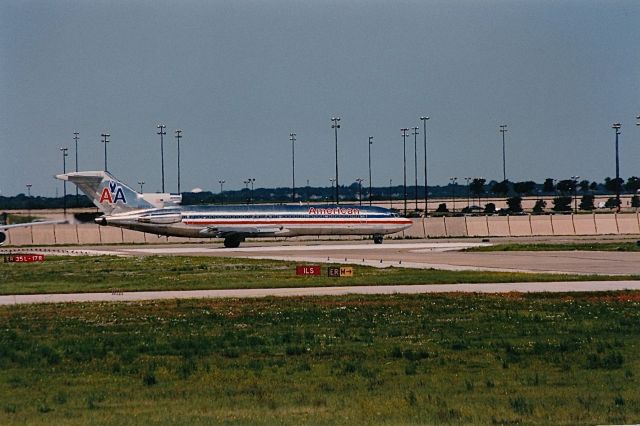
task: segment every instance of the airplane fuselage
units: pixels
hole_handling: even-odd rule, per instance
[[[280,236],[287,237],[309,235],[367,235],[380,236],[402,231],[411,225],[411,221],[383,208],[366,206],[326,205],[233,205],[231,206],[184,206],[132,211],[106,216],[96,219],[98,223],[161,235],[198,238],[207,237],[220,237],[225,238],[230,235],[237,235],[241,237]]]

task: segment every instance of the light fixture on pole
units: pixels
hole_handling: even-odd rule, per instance
[[[455,204],[455,191],[457,183],[457,177],[451,177],[449,178],[452,188],[452,210],[454,214],[456,209]]]
[[[176,135],[175,137],[177,140],[177,180],[178,194],[181,194],[180,165],[180,140],[182,137],[181,132],[182,134],[182,130],[179,129],[174,131]]]
[[[31,197],[31,191],[30,193],[32,185],[33,184],[26,184],[26,186],[28,193],[28,197]]]
[[[336,181],[336,179],[334,178],[329,178],[329,180],[331,184],[331,192],[333,195],[334,191],[334,185]]]
[[[574,210],[576,214],[578,212],[577,203],[577,189],[578,179],[581,177],[576,175],[577,176],[571,176],[572,183],[574,195]]]
[[[615,131],[615,152],[616,174],[616,180],[615,184],[616,194],[617,212],[620,212],[621,206],[620,193],[620,189],[619,164],[619,139],[621,124],[619,123],[615,123],[611,126]]]
[[[75,131],[74,133],[75,149],[75,171],[77,172],[79,171],[78,164],[78,148],[79,132]],[[79,194],[78,190],[78,186],[76,184],[76,207],[78,206]]]
[[[360,207],[362,204],[362,183],[363,179],[361,178],[357,178],[356,181],[358,182],[359,190],[359,197],[358,195],[359,203]]]
[[[340,127],[340,117],[331,117],[332,125],[332,129],[334,129],[335,139],[335,200],[336,204],[339,204],[339,190],[338,167],[338,130]]]
[[[401,133],[403,140],[403,183],[404,191],[403,195],[404,201],[404,216],[408,215],[407,214],[407,193],[406,170],[406,138],[408,135],[407,133],[409,129],[407,128],[401,128]]]
[[[473,179],[470,177],[464,177],[465,181],[466,181],[467,191],[467,209],[469,209],[470,205],[470,181]]]
[[[108,170],[107,165],[107,145],[110,141],[108,139],[110,136],[110,134],[106,133],[102,133],[101,135],[103,139],[102,138],[102,143],[104,143],[104,170],[105,172]]]
[[[421,116],[420,119],[423,123],[423,129],[424,151],[424,189],[425,211],[424,213],[426,218],[428,211],[428,180],[427,175],[428,177],[427,170],[427,140],[426,123],[429,118],[428,116]]]
[[[137,182],[140,187],[140,193],[142,194],[144,193],[143,189],[145,182],[146,181],[139,181]]]
[[[224,205],[223,188],[223,186],[226,181],[224,180],[219,180],[218,182],[220,185],[220,192],[221,204]]]
[[[161,165],[162,187],[162,193],[165,193],[165,186],[164,165],[164,158],[163,141],[163,137],[167,133],[163,130],[167,127],[166,126],[162,124],[156,125],[159,130],[158,135],[160,135],[161,143]]]
[[[68,152],[68,147],[61,147],[60,150],[62,152],[63,164],[63,174],[66,174],[66,158],[68,155],[67,150]],[[66,218],[66,178],[63,182],[63,211]]]
[[[292,202],[296,203],[295,202],[296,195],[295,176],[295,149],[296,133],[291,132],[289,136],[290,136],[289,140],[291,141],[292,151]]]
[[[372,203],[372,182],[371,163],[371,147],[373,142],[372,142],[374,138],[373,136],[369,136],[368,141],[368,158],[369,180],[369,204],[371,207]]]
[[[507,131],[507,126],[508,125],[504,124],[503,125],[499,125],[500,130],[499,130],[502,135],[502,147],[503,167],[503,181],[506,181],[506,165],[505,138],[505,134]]]
[[[250,199],[250,203],[253,204],[254,204],[254,195],[253,197],[254,191],[254,183],[256,179],[254,178],[249,178],[248,181],[249,182],[251,186]]]
[[[412,134],[414,135],[414,176],[415,180],[414,184],[415,194],[415,209],[417,212],[418,208],[418,187],[417,156],[417,135],[419,134],[418,130],[418,126],[412,128],[413,130]]]
[[[390,209],[393,209],[393,202],[392,185],[392,179],[390,179],[389,182],[389,195],[390,205]]]

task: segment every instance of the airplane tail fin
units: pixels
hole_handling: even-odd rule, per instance
[[[88,171],[86,172],[76,172],[58,175],[56,177],[57,179],[69,181],[77,185],[80,190],[89,197],[98,208],[104,213],[108,215],[135,210],[154,208],[155,206],[145,199],[144,195],[137,192],[118,180],[108,172],[104,171]]]

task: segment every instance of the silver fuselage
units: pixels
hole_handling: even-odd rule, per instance
[[[100,224],[120,227],[154,234],[184,237],[222,237],[226,234],[233,233],[251,237],[322,235],[385,235],[399,232],[411,226],[411,220],[400,217],[392,211],[380,207],[333,205],[294,206],[284,205],[235,205],[231,206],[186,206],[139,210],[105,216],[95,220]]]

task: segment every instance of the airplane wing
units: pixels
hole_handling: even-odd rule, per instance
[[[203,236],[225,238],[231,236],[251,237],[254,236],[273,236],[288,232],[288,229],[281,227],[258,227],[254,226],[250,227],[242,227],[224,226],[222,227],[207,227],[201,230],[200,232]]]
[[[69,222],[65,220],[59,220],[57,221],[40,221],[23,223],[8,225],[4,225],[0,224],[0,230],[4,230],[23,227],[27,227],[41,225],[42,225],[64,224]]]

